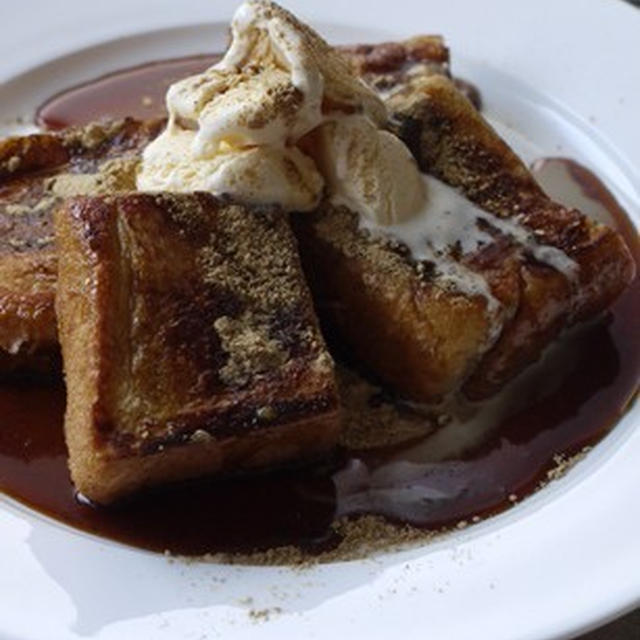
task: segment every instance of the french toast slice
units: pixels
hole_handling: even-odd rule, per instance
[[[398,41],[337,47],[339,51],[347,60],[355,73],[363,79],[383,100],[387,101],[396,94],[410,95],[418,89],[423,78],[433,75],[440,75],[450,78],[458,90],[469,99],[478,110],[482,108],[482,98],[476,87],[464,80],[451,75],[449,49],[440,35],[418,35],[402,41]]]
[[[54,305],[57,267],[53,233],[52,211],[69,194],[116,192],[132,188],[135,184],[135,167],[140,151],[161,129],[163,121],[146,122],[124,121],[70,130],[57,134],[39,134],[0,140],[0,377],[27,370],[47,374],[56,368],[58,349]]]
[[[388,106],[393,115],[394,130],[412,150],[422,170],[433,175],[457,189],[476,205],[500,218],[516,222],[541,244],[559,249],[578,266],[575,282],[560,282],[559,273],[518,248],[518,260],[511,271],[518,283],[518,303],[512,318],[505,326],[498,340],[466,382],[464,388],[466,394],[473,398],[484,397],[494,392],[525,366],[537,358],[544,347],[562,330],[577,322],[592,318],[607,308],[636,276],[635,262],[621,235],[578,211],[553,202],[544,192],[523,162],[445,77],[422,77],[409,96],[400,92],[389,98]],[[474,268],[480,268],[483,256],[471,257]]]
[[[120,196],[72,198],[54,214],[59,252],[59,283],[56,304],[68,395],[65,428],[72,477],[78,490],[93,501],[106,504],[150,485],[222,471],[256,468],[312,457],[334,447],[339,434],[339,404],[332,360],[326,350],[300,266],[296,242],[285,215],[274,208],[248,207],[204,194],[172,195],[129,194]]]
[[[373,44],[345,45],[337,48],[349,63],[355,73],[379,94],[386,95],[406,86],[414,77],[433,74],[450,76],[450,60],[449,51],[442,37],[438,35],[419,35],[405,40]]]
[[[321,315],[353,350],[380,378],[418,401],[435,402],[461,387],[466,396],[477,400],[493,394],[529,363],[566,327],[602,312],[634,277],[635,265],[621,237],[614,231],[550,200],[536,183],[530,172],[445,75],[431,73],[414,77],[407,89],[399,88],[387,97],[392,130],[410,147],[422,170],[457,190],[490,216],[477,222],[492,240],[466,255],[452,245],[446,257],[470,276],[484,280],[491,296],[470,294],[453,288],[439,276],[436,265],[414,260],[405,246],[392,239],[374,237],[361,228],[355,213],[328,203],[315,216],[298,218],[296,226]],[[539,258],[550,252],[561,253],[573,268],[570,273]]]
[[[300,244],[304,267],[313,293],[317,311],[325,328],[337,342],[381,380],[403,395],[419,401],[438,402],[468,376],[498,335],[507,310],[501,306],[491,306],[487,298],[480,293],[473,295],[453,289],[436,277],[430,265],[413,261],[403,245],[370,234],[360,227],[358,215],[345,207],[326,203],[317,213],[295,216],[294,225]],[[509,283],[504,282],[505,297],[509,295]]]

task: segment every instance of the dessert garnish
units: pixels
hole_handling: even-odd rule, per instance
[[[145,150],[137,186],[142,190],[193,191],[200,190],[231,195],[253,203],[278,204],[290,212],[316,209],[326,190],[330,196],[337,196],[367,218],[384,225],[402,221],[424,207],[425,187],[415,162],[405,144],[384,128],[388,118],[385,104],[354,72],[347,61],[314,31],[278,5],[264,0],[249,0],[239,7],[232,21],[232,42],[223,59],[205,72],[173,84],[166,95],[169,121],[166,131]]]

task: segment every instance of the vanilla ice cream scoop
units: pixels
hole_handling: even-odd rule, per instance
[[[421,211],[425,203],[425,183],[408,148],[394,135],[386,131],[377,130],[370,120],[359,115],[324,123],[315,134],[316,143],[314,156],[318,167],[325,179],[329,191],[337,202],[356,210],[370,220],[381,225],[388,225],[400,222]]]
[[[253,203],[278,204],[287,210],[305,211],[315,209],[324,195],[342,197],[353,209],[381,224],[389,224],[411,216],[424,201],[424,185],[415,162],[401,141],[382,129],[388,117],[384,103],[351,69],[346,61],[315,32],[281,7],[267,0],[249,0],[238,8],[232,22],[232,43],[221,61],[203,73],[172,84],[167,94],[168,128],[145,150],[136,186],[141,190],[204,191],[230,195]]]

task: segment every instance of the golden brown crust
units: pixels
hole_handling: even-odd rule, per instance
[[[55,215],[60,254],[57,308],[68,393],[68,407],[65,425],[72,475],[78,489],[96,502],[109,502],[146,485],[224,470],[263,466],[322,453],[335,444],[339,429],[338,402],[332,363],[318,329],[298,261],[297,248],[285,217],[273,210],[246,207],[206,195],[132,195],[117,197],[72,199]]]
[[[415,265],[398,248],[371,237],[358,229],[358,216],[348,210],[328,205],[315,215],[299,214],[294,223],[301,245],[301,255],[320,316],[337,336],[344,340],[357,359],[403,394],[420,399],[438,400],[453,389],[473,368],[491,340],[493,320],[487,312],[487,300],[481,296],[470,296],[452,291]]]
[[[501,319],[507,323],[497,344],[483,357],[487,320],[482,318],[484,304],[473,298],[463,303],[449,292],[437,293],[440,301],[449,297],[456,302],[445,315],[451,325],[466,317],[474,318],[472,335],[465,338],[459,331],[446,331],[446,322],[434,336],[433,346],[426,338],[418,350],[407,326],[420,327],[415,317],[419,304],[399,304],[400,296],[387,281],[377,283],[375,275],[355,277],[357,266],[352,256],[345,262],[326,237],[322,252],[312,243],[308,251],[326,265],[326,283],[335,279],[334,288],[345,299],[352,294],[354,303],[352,311],[341,303],[341,322],[352,324],[356,351],[373,360],[374,369],[384,368],[385,350],[372,350],[366,345],[388,338],[390,322],[397,323],[397,342],[390,341],[389,355],[397,348],[413,366],[386,364],[399,386],[407,386],[414,397],[434,397],[456,386],[456,382],[470,375],[465,391],[475,398],[491,394],[535,357],[562,328],[600,312],[615,298],[632,276],[633,267],[620,236],[603,227],[590,222],[577,212],[554,204],[543,194],[524,165],[448,81],[448,51],[438,36],[422,36],[403,42],[341,48],[353,67],[386,98],[391,114],[391,128],[410,146],[424,170],[461,189],[467,197],[500,217],[515,217],[543,242],[561,248],[581,265],[577,287],[551,268],[532,260],[517,243],[501,236],[477,254],[465,258],[465,265],[485,277],[501,306]],[[55,282],[55,255],[44,259],[49,231],[46,227],[47,212],[40,232],[37,219],[25,218],[25,230],[18,240],[28,240],[23,251],[10,247],[2,257],[2,242],[7,236],[0,232],[0,276],[4,264],[10,265],[3,281],[11,283],[15,269],[22,270],[25,296],[18,298],[13,290],[0,293],[0,345],[17,345],[16,336],[26,336],[25,349],[56,348],[51,299]],[[0,156],[0,204],[4,175],[18,173],[8,182],[18,184],[19,172],[45,168],[48,162],[59,162],[79,140],[101,140],[90,133],[71,135],[65,145],[48,135],[37,137],[37,144],[23,148],[25,138],[6,143]],[[438,284],[424,279],[424,274],[415,274],[412,289],[425,301],[439,291]],[[397,307],[387,323],[380,307],[384,298],[376,298],[378,288],[396,300]],[[370,283],[350,294],[349,279],[340,278],[341,268],[356,282]],[[114,158],[120,153],[117,143],[110,152],[109,145],[94,148],[94,159],[106,150]],[[79,163],[82,171],[91,170],[91,154],[85,151],[79,155],[90,159]],[[41,283],[38,297],[29,293],[37,273]],[[358,319],[375,311],[375,319],[363,327]],[[324,303],[335,307],[335,300],[324,296]],[[25,156],[24,167],[11,159]],[[404,318],[400,319],[400,309],[412,310]],[[129,145],[129,150],[145,144],[139,141]],[[24,259],[28,250],[34,257],[31,261]],[[6,221],[0,212],[0,231]],[[370,290],[369,303],[361,298]],[[411,370],[417,372],[413,385]],[[121,136],[125,142],[131,133]]]
[[[395,95],[389,101],[396,132],[411,148],[423,170],[458,188],[467,198],[486,210],[500,217],[513,219],[534,235],[540,243],[559,248],[579,265],[578,281],[572,284],[554,269],[541,264],[523,253],[514,264],[508,265],[505,254],[500,255],[504,277],[508,270],[518,281],[519,298],[512,321],[505,327],[499,340],[482,361],[465,386],[466,393],[475,398],[487,396],[494,392],[526,365],[537,358],[542,350],[564,327],[602,312],[634,278],[634,262],[621,236],[607,227],[589,219],[578,211],[555,203],[546,196],[524,164],[448,80],[440,75],[422,78],[419,89],[414,87],[412,95]],[[480,257],[474,257],[470,263],[475,268]]]
[[[163,120],[143,122],[128,120],[90,125],[56,134],[39,134],[0,141],[0,284],[0,378],[18,369],[42,368],[43,360],[29,354],[49,353],[55,359],[57,340],[53,302],[55,293],[56,259],[53,243],[52,211],[65,196],[85,193],[106,194],[134,188],[133,182],[110,176],[111,163],[134,159],[163,126]],[[439,36],[420,36],[403,42],[340,48],[354,69],[381,90],[387,90],[407,81],[407,73],[417,65],[423,65],[422,73],[448,73],[448,51]],[[133,175],[131,167],[124,166],[122,173]]]
[[[480,301],[451,291],[424,277],[424,272],[395,245],[383,246],[358,229],[354,218],[347,233],[336,208],[328,206],[314,218],[300,218],[298,229],[307,249],[307,269],[314,281],[322,313],[361,359],[384,380],[417,400],[433,401],[464,384],[464,392],[473,399],[490,396],[539,355],[564,327],[603,311],[634,277],[634,263],[621,237],[612,230],[548,199],[527,169],[446,76],[429,73],[414,77],[409,85],[387,98],[393,129],[413,151],[422,169],[460,190],[470,200],[497,217],[515,220],[542,244],[559,248],[579,266],[577,281],[534,258],[520,242],[493,229],[493,241],[472,254],[457,259],[467,268],[483,277],[500,305],[499,336],[493,347],[489,338],[486,307]],[[392,275],[387,266],[392,260],[395,265]]]
[[[54,308],[56,273],[56,255],[53,240],[52,212],[65,195],[79,191],[115,191],[123,177],[115,174],[115,162],[121,163],[125,173],[134,167],[126,159],[137,156],[142,147],[159,132],[162,122],[139,123],[130,119],[121,122],[68,130],[60,134],[39,134],[0,141],[0,353],[0,376],[31,367],[30,354],[57,353],[57,341]],[[33,356],[33,367],[39,369],[46,360]]]
[[[365,44],[339,47],[339,51],[349,62],[354,71],[376,87],[386,74],[404,74],[396,79],[406,78],[406,72],[414,70],[416,65],[422,64],[431,69],[434,73],[447,74],[449,69],[449,52],[442,37],[437,35],[422,35],[398,42],[388,42],[371,45]],[[425,73],[423,68],[420,73]]]
[[[413,83],[423,77],[435,74],[449,77],[449,52],[442,37],[435,35],[422,35],[398,42],[388,42],[371,45],[359,45],[339,47],[340,51],[355,72],[383,98],[390,96],[399,91],[410,92]]]

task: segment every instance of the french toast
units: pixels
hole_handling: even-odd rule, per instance
[[[248,207],[205,194],[170,195],[130,194],[119,196],[71,198],[54,213],[59,253],[59,281],[56,304],[68,395],[65,429],[72,477],[78,490],[93,501],[107,504],[143,487],[220,471],[263,467],[320,454],[335,445],[339,434],[339,405],[333,364],[321,336],[299,262],[296,242],[285,215],[274,207]]]
[[[416,400],[433,402],[460,388],[471,399],[481,399],[494,393],[541,353],[563,328],[602,312],[634,277],[634,263],[621,237],[612,230],[548,199],[519,159],[444,74],[430,73],[413,78],[407,90],[400,88],[387,97],[392,130],[409,146],[423,171],[451,187],[489,215],[475,221],[492,239],[467,254],[454,244],[448,248],[446,259],[468,276],[485,282],[489,291],[465,292],[442,280],[435,262],[414,260],[406,246],[389,237],[373,237],[346,208],[327,203],[313,216],[299,216],[296,226],[320,313],[351,348],[380,378]],[[563,255],[566,270],[543,257]]]
[[[53,240],[52,212],[65,196],[91,194],[106,194],[134,188],[137,159],[146,145],[160,133],[165,123],[163,119],[141,122],[129,118],[121,121],[93,124],[57,133],[45,133],[0,140],[0,378],[23,372],[47,376],[59,373],[59,353],[54,308],[56,277],[56,252]],[[448,73],[448,50],[439,36],[419,36],[400,43],[387,43],[340,48],[354,70],[383,95],[406,86],[412,77],[424,73]]]
[[[520,264],[511,270],[519,285],[518,303],[500,337],[464,385],[465,394],[474,398],[483,397],[494,392],[520,370],[538,357],[541,351],[562,329],[595,316],[607,308],[635,277],[635,263],[622,237],[612,229],[588,218],[579,211],[553,202],[544,192],[521,160],[445,78],[433,76],[422,78],[422,86],[415,88],[410,97],[397,92],[387,103],[393,115],[394,130],[412,150],[422,170],[433,175],[456,188],[475,204],[501,218],[515,221],[542,244],[559,249],[578,266],[575,281],[560,283],[558,272],[517,248]],[[484,255],[471,257],[474,268],[483,269]],[[502,259],[508,265],[508,256],[505,252]],[[414,130],[416,120],[421,124]]]
[[[403,42],[340,48],[354,70],[379,93],[389,108],[391,129],[409,146],[422,169],[458,189],[471,201],[500,218],[510,220],[541,241],[566,252],[579,266],[579,276],[575,281],[533,258],[517,240],[493,229],[494,241],[475,255],[465,255],[458,260],[464,269],[485,281],[490,297],[457,291],[439,281],[429,263],[413,264],[401,246],[390,247],[359,232],[356,218],[347,211],[327,204],[323,212],[295,223],[315,296],[322,315],[381,377],[416,399],[434,401],[464,383],[465,393],[474,398],[489,396],[531,361],[560,330],[605,308],[632,277],[633,266],[621,239],[615,233],[549,201],[521,162],[454,87],[450,79],[448,49],[438,36],[420,36]],[[55,254],[46,247],[30,252],[37,263],[49,261],[45,277],[37,276],[26,255],[10,254],[25,271],[25,290],[35,292],[28,300],[36,310],[22,313],[6,305],[5,324],[20,320],[31,338],[27,361],[33,363],[40,344],[51,345],[55,338],[51,301],[55,284]],[[344,243],[357,246],[363,255],[344,264]],[[18,343],[5,339],[0,344],[6,349]],[[163,125],[155,123],[153,136]],[[6,364],[18,359],[5,356]]]
[[[163,121],[141,123],[131,120],[70,130],[57,134],[39,134],[0,140],[0,377],[27,370],[46,374],[54,370],[58,359],[58,346],[54,308],[56,277],[56,251],[54,245],[52,211],[69,194],[114,192],[135,186],[135,166],[140,151],[161,129]]]
[[[471,83],[451,75],[449,50],[441,36],[435,35],[420,35],[401,41],[338,47],[339,51],[348,61],[353,71],[367,83],[385,102],[398,92],[407,95],[412,94],[423,78],[433,75],[440,75],[451,78],[457,89],[468,98],[477,109],[482,109],[482,99],[480,93]]]
[[[403,41],[337,47],[340,52],[350,65],[353,71],[378,93],[384,96],[406,86],[414,77],[434,74],[449,76],[449,51],[442,37],[435,35],[419,35]]]

